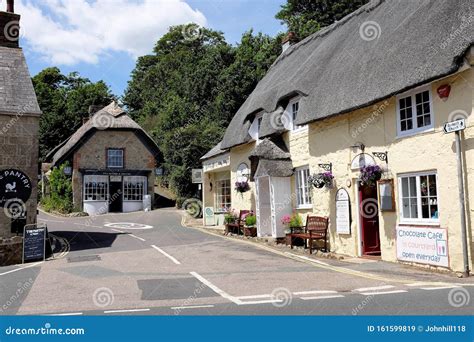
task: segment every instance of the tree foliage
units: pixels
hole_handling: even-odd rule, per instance
[[[49,195],[41,199],[41,203],[45,210],[49,212],[52,211],[57,211],[63,213],[69,213],[73,211],[73,198],[72,183],[71,178],[65,175],[64,169],[69,166],[66,162],[59,167],[56,167],[51,170],[51,174],[49,178],[49,186],[50,188]]]
[[[345,16],[349,14],[368,2],[368,0],[287,0],[287,3],[281,6],[281,10],[276,14],[276,18],[280,20],[287,25],[289,31],[295,32],[298,39],[303,39],[308,36],[324,27],[328,26],[335,22],[340,20]]]
[[[153,55],[139,57],[124,97],[124,101],[133,117],[153,136],[163,154],[167,180],[179,197],[194,196],[197,189],[191,182],[191,168],[201,168],[200,158],[221,139],[226,127],[235,113],[281,51],[278,40],[262,34],[255,34],[251,31],[245,33],[240,44],[234,47],[226,43],[222,33],[190,24],[172,27],[156,44]]]
[[[43,69],[43,71],[32,78],[39,105],[43,113],[40,119],[40,158],[43,159],[48,152],[65,140],[79,128],[84,118],[88,116],[88,109],[90,105],[107,105],[115,98],[111,93],[109,88],[102,80],[94,83],[87,79],[82,77],[77,73],[72,73],[68,75],[63,75],[57,67]]]

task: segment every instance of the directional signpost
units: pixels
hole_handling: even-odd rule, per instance
[[[460,119],[445,123],[444,128],[444,134],[455,133],[457,160],[458,186],[459,186],[459,199],[461,215],[461,234],[463,250],[464,268],[463,275],[467,277],[469,274],[469,264],[468,251],[467,236],[466,227],[465,204],[464,184],[462,162],[461,139],[461,133],[466,127],[465,118]]]

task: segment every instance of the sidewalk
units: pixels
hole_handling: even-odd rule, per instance
[[[341,255],[333,253],[313,253],[311,256],[308,251],[301,248],[290,249],[290,247],[283,244],[277,244],[270,242],[263,238],[251,238],[233,235],[224,235],[224,227],[207,227],[203,225],[202,219],[197,219],[190,216],[184,211],[182,211],[182,226],[189,228],[198,229],[206,233],[214,235],[240,243],[250,244],[257,248],[264,249],[275,254],[324,268],[328,268],[338,272],[347,273],[363,277],[377,279],[383,281],[393,281],[402,283],[425,284],[449,285],[458,284],[464,286],[474,286],[474,276],[467,278],[461,278],[454,272],[448,270],[444,271],[431,270],[421,266],[406,265],[404,264],[379,260],[360,258]]]

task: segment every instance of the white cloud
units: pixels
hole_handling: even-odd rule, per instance
[[[97,0],[93,2],[84,0],[47,0],[43,1],[23,0],[16,5],[16,12],[21,14],[22,40],[26,41],[27,46],[53,64],[64,65],[71,65],[82,62],[95,64],[99,62],[100,57],[111,52],[126,52],[134,58],[151,52],[156,41],[168,30],[169,26],[193,22],[206,26],[206,18],[200,11],[194,10],[183,1],[179,0]]]

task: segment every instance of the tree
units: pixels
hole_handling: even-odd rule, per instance
[[[261,33],[254,35],[252,31],[246,32],[238,46],[233,47],[226,43],[222,33],[197,26],[193,24],[172,27],[156,44],[152,55],[140,57],[134,70],[123,100],[133,117],[153,136],[163,154],[166,178],[178,197],[195,196],[197,188],[191,181],[191,169],[201,167],[200,157],[220,141],[228,124],[236,112],[279,54],[281,50],[279,39],[274,39]]]
[[[288,26],[288,31],[295,32],[297,38],[301,40],[324,27],[328,26],[354,11],[369,1],[367,0],[287,0],[287,3],[281,6],[281,10],[274,16]]]
[[[43,113],[40,119],[40,157],[43,161],[46,154],[75,132],[80,126],[84,118],[88,116],[88,109],[90,105],[106,105],[116,98],[111,93],[109,88],[102,80],[94,83],[86,78],[82,78],[78,73],[72,73],[68,75],[63,75],[57,67],[43,69],[43,71],[32,78],[39,105]]]

